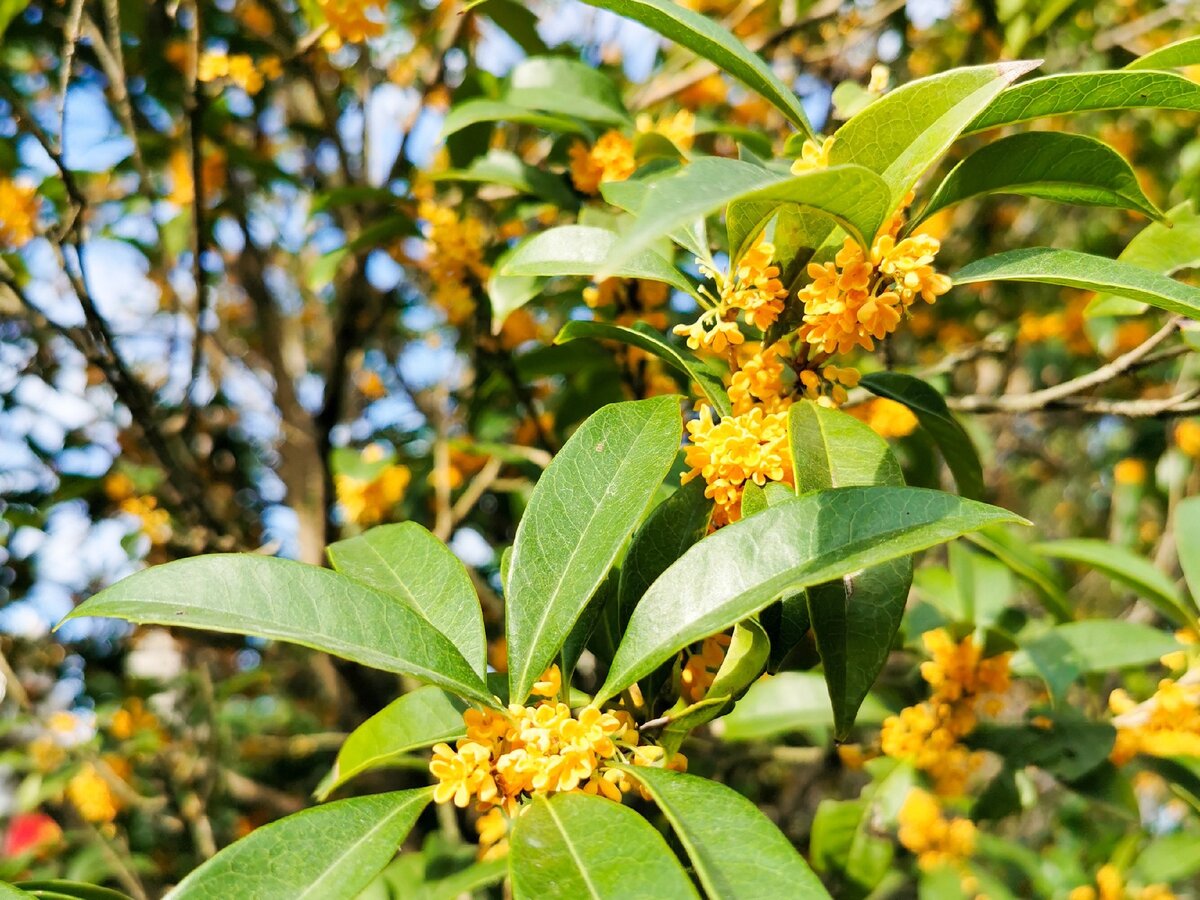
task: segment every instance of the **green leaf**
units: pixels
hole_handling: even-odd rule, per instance
[[[1035,545],[1034,550],[1043,556],[1071,561],[1096,569],[1126,587],[1158,609],[1162,614],[1180,626],[1192,624],[1196,615],[1184,595],[1177,589],[1173,580],[1160,571],[1153,563],[1125,547],[1099,539],[1064,539]]]
[[[767,740],[788,733],[834,727],[834,716],[827,684],[820,674],[809,672],[786,671],[757,681],[736,704],[732,712],[715,722],[712,731],[724,740],[731,741]],[[858,713],[858,721],[868,724],[880,723],[889,713],[876,698],[869,695]]]
[[[473,125],[485,122],[501,121],[532,125],[548,131],[576,134],[586,134],[586,129],[577,121],[569,116],[538,112],[523,106],[505,101],[481,99],[470,99],[453,107],[447,114],[443,123],[441,134],[442,139]]]
[[[601,228],[578,225],[568,225],[552,228],[537,234],[518,245],[504,263],[502,274],[517,276],[575,276],[594,277],[601,267],[617,237],[613,232]],[[696,286],[667,260],[654,250],[648,249],[625,261],[613,274],[623,278],[637,278],[665,283],[694,297],[700,297]]]
[[[528,276],[511,276],[502,274],[507,261],[520,245],[503,251],[488,277],[486,288],[491,308],[492,332],[499,335],[508,316],[541,293],[549,278]]]
[[[1182,499],[1176,506],[1174,518],[1174,533],[1180,565],[1189,591],[1189,607],[1194,609],[1200,594],[1200,496]]]
[[[1011,665],[1015,673],[1028,675],[1035,671],[1043,677],[1054,696],[1061,697],[1069,685],[1082,675],[1100,672],[1113,672],[1123,668],[1144,666],[1157,663],[1161,656],[1179,649],[1181,645],[1171,635],[1146,625],[1120,620],[1096,620],[1070,622],[1057,626],[1032,639],[1021,642],[1021,651],[1014,655]]]
[[[836,737],[843,740],[854,723],[856,713],[886,661],[900,625],[912,580],[912,560],[906,556],[808,589],[807,603],[810,622],[833,704]],[[846,413],[822,407],[811,401],[800,401],[789,410],[789,439],[798,494],[832,488],[879,484],[897,486],[905,484],[901,470],[886,441],[866,425]]]
[[[431,174],[429,179],[503,185],[516,191],[540,197],[565,209],[575,209],[578,204],[574,195],[561,178],[544,169],[531,166],[509,151],[498,149],[491,149],[484,155],[475,159],[467,169],[453,169]]]
[[[1200,64],[1200,36],[1194,36],[1170,43],[1136,59],[1125,66],[1125,70],[1167,69],[1180,68]]]
[[[636,219],[610,250],[601,278],[613,274],[627,260],[675,230],[712,214],[734,201],[773,201],[796,204],[826,217],[852,235],[861,244],[870,244],[888,212],[887,189],[879,177],[861,166],[840,165],[795,176],[786,175],[740,160],[705,157],[648,183]]]
[[[634,612],[597,701],[608,699],[687,645],[718,632],[754,614],[787,593],[827,581],[922,550],[987,525],[1024,520],[1004,510],[930,490],[893,487],[850,487],[815,493],[773,507],[723,529],[694,546],[654,582]]]
[[[974,749],[991,751],[1003,757],[1010,766],[1016,769],[1034,765],[1065,781],[1074,781],[1106,762],[1115,738],[1113,726],[1106,722],[1092,722],[1071,711],[1067,706],[1065,715],[1040,717],[1047,720],[1045,727],[1028,724],[1001,724],[988,722],[980,723],[966,739],[966,744]]]
[[[1159,883],[1176,883],[1193,877],[1200,872],[1200,835],[1193,831],[1180,831],[1156,836],[1141,850],[1133,867],[1133,873],[1142,881],[1148,884]]]
[[[898,372],[885,371],[868,374],[862,378],[861,384],[876,395],[901,403],[913,412],[922,427],[936,443],[952,473],[960,493],[976,500],[984,495],[982,467],[974,445],[962,426],[949,410],[941,394],[920,379]]]
[[[422,613],[428,621],[452,642],[478,675],[486,673],[486,640],[481,606],[470,576],[465,567],[443,543],[415,521],[374,527],[361,535],[334,543],[326,549],[332,566],[339,573],[401,600]]]
[[[732,408],[720,374],[708,363],[685,349],[679,348],[672,344],[659,332],[644,323],[639,322],[629,327],[593,321],[573,320],[566,323],[555,338],[555,345],[582,338],[591,338],[599,340],[614,340],[633,345],[653,354],[697,383],[705,397],[719,415],[723,416],[731,414]]]
[[[29,0],[0,0],[0,38],[1,38],[11,22],[18,16],[22,14],[29,4]]]
[[[46,900],[130,900],[128,895],[109,888],[80,882],[61,879],[39,879],[17,882],[14,886],[0,881],[0,897],[46,898]]]
[[[1149,108],[1200,111],[1200,86],[1177,74],[1165,72],[1102,71],[1057,74],[1031,80],[1005,90],[965,128],[967,134],[1040,118],[1091,111],[1136,108]]]
[[[1009,83],[1037,66],[1041,62],[1017,61],[954,70],[908,83],[887,94],[850,119],[835,133],[829,159],[833,165],[849,163],[864,166],[881,176],[891,192],[888,212],[901,204],[918,179],[942,156],[972,119],[988,106]]]
[[[529,807],[516,821],[511,838],[510,867],[514,900],[608,900],[619,897],[640,900],[698,897],[692,883],[660,834],[648,822],[631,809],[613,801],[579,792],[534,799]]]
[[[348,736],[339,751],[334,766],[315,793],[318,800],[323,800],[336,789],[363,772],[393,764],[407,753],[439,742],[456,740],[465,734],[463,715],[465,704],[436,686],[425,686],[400,697],[368,719]]]
[[[646,788],[672,827],[688,855],[708,897],[726,900],[775,900],[779,898],[829,898],[829,894],[785,835],[750,801],[731,788],[707,779],[655,767],[618,765]]]
[[[572,436],[540,478],[516,532],[506,594],[510,703],[524,701],[536,680],[555,657],[571,629],[604,578],[675,460],[682,435],[678,397],[666,396],[641,401],[610,404],[591,416]]]
[[[625,181],[605,182],[600,187],[601,194],[606,202],[636,216],[640,210],[650,184],[679,171],[677,164],[663,168],[659,167],[643,176],[641,171]],[[703,260],[711,256],[704,218],[697,218],[667,232],[667,237]]]
[[[650,585],[688,549],[704,537],[709,527],[713,505],[705,496],[705,481],[699,477],[682,486],[655,507],[634,533],[626,556],[621,568],[615,605],[607,611],[604,619],[610,659],[634,609]]]
[[[507,104],[605,124],[620,125],[629,121],[629,115],[622,102],[617,87],[608,76],[582,61],[559,56],[542,56],[524,60],[511,71],[504,99]]]
[[[466,697],[492,704],[492,694],[462,654],[419,610],[392,596],[329,570],[289,560],[249,554],[216,554],[171,562],[143,570],[98,593],[74,609],[64,620],[89,616],[116,617],[138,623],[188,627],[276,639],[327,652],[374,668],[413,675]]]
[[[1080,205],[1122,208],[1140,212],[1154,219],[1163,219],[1163,214],[1145,195],[1131,166],[1111,147],[1091,137],[1066,133],[1028,132],[1002,138],[981,148],[960,162],[939,186],[918,221],[967,198],[990,193],[1015,194]]]
[[[1053,567],[1028,544],[1004,528],[989,528],[972,533],[967,539],[996,558],[1037,590],[1047,610],[1060,622],[1073,619],[1072,606]]]
[[[230,845],[192,872],[167,895],[168,900],[221,900],[230,896],[231,885],[236,885],[236,895],[261,900],[337,900],[354,898],[391,860],[433,794],[429,788],[346,799],[307,810],[262,827]]]
[[[1200,268],[1200,217],[1194,201],[1188,199],[1167,212],[1165,222],[1154,222],[1138,233],[1117,257],[1120,261],[1169,276],[1185,268]],[[1146,304],[1111,294],[1098,294],[1089,303],[1085,311],[1086,316],[1137,315],[1146,311]]]
[[[815,136],[802,105],[794,92],[776,76],[768,64],[710,18],[669,0],[583,0],[589,4],[640,22],[673,42],[689,49],[713,63],[722,71],[738,79],[778,109],[784,116],[809,137]]]
[[[967,284],[991,281],[1005,281],[1047,283],[1086,290],[1104,291],[1144,302],[1169,312],[1190,317],[1200,317],[1200,290],[1167,277],[1120,261],[1075,251],[1046,248],[1030,248],[1005,252],[974,261],[954,274],[954,284]]]
[[[871,803],[861,800],[842,801],[825,799],[819,803],[813,819],[810,852],[814,867],[819,871],[839,870],[860,889],[851,895],[865,894],[882,880],[891,867],[894,854],[893,842],[873,832],[869,824],[873,807]]]

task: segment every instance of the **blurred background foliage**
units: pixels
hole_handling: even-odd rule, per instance
[[[565,320],[593,315],[666,329],[693,316],[691,298],[650,283],[499,283],[495,264],[519,238],[546,226],[601,216],[595,189],[650,158],[696,147],[723,155],[780,149],[788,130],[780,114],[740,85],[641,27],[571,1],[389,2],[382,0],[65,0],[0,3],[0,431],[0,821],[0,878],[27,872],[107,883],[150,897],[241,834],[306,805],[346,734],[405,688],[397,680],[297,648],[86,619],[49,631],[82,598],[142,566],[212,550],[257,550],[322,563],[324,544],[382,522],[416,520],[444,538],[472,571],[488,623],[490,663],[504,668],[498,568],[533,481],[574,426],[609,401],[687,389],[652,357],[624,346],[551,342]],[[729,718],[685,745],[694,770],[720,777],[759,802],[843,896],[905,889],[920,842],[896,840],[894,822],[904,792],[873,753],[882,717],[922,698],[920,632],[963,620],[1046,617],[1039,591],[981,552],[931,553],[918,577],[903,642],[861,719],[855,744],[835,749],[812,674],[796,671],[787,702]],[[1044,72],[1112,68],[1200,28],[1195,4],[1145,2],[688,0],[768,58],[824,133],[889,87],[952,67],[1021,56],[1045,58]],[[983,457],[989,499],[1037,522],[1038,538],[1100,537],[1154,560],[1166,580],[1179,564],[1171,517],[1179,499],[1200,492],[1200,417],[1107,415],[1102,405],[963,418]],[[1137,887],[1170,882],[1185,893],[1200,867],[1200,774],[1144,771],[1126,795],[1097,783],[1078,790],[1025,771],[975,792],[999,812],[977,849],[986,894],[1122,897],[1114,876]],[[916,315],[879,353],[879,362],[920,370],[950,397],[1020,395],[1088,372],[1146,340],[1161,324],[1152,316],[1085,315],[1091,296],[1048,286],[963,287]],[[943,241],[942,269],[1003,249],[1046,243],[1115,257],[1146,223],[1134,214],[1012,197],[964,203],[925,226]],[[1101,137],[1132,163],[1147,194],[1165,210],[1200,197],[1200,141],[1195,114],[1136,110],[1037,123]],[[504,86],[507,73],[530,56],[579,61],[611,81],[636,120],[555,106],[555,82],[522,99]],[[1038,558],[1044,592],[1063,598],[1071,619],[1102,615],[1156,621],[1127,580]],[[409,843],[426,848],[371,896],[404,896],[474,856],[451,813],[429,811]],[[930,442],[901,409],[875,400],[858,412],[896,445],[911,484],[950,484]],[[1194,358],[1172,351],[1106,388],[1115,400],[1172,398],[1197,386]],[[1144,698],[1165,668],[1141,665],[1123,674],[1088,674],[1071,704],[1097,717],[1114,687]],[[355,781],[353,792],[427,783],[421,758]],[[503,97],[527,111],[522,121],[470,120],[463,103]],[[1044,701],[1041,681],[1026,679],[1004,701],[1019,710]],[[935,897],[962,888],[925,879]],[[946,610],[968,594],[974,612]],[[973,149],[964,140],[942,170]]]

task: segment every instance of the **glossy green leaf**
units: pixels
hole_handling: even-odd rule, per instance
[[[545,277],[527,276],[515,276],[502,274],[508,258],[518,249],[520,245],[503,251],[487,279],[486,289],[491,309],[492,332],[499,335],[508,316],[514,311],[541,294],[549,279]]]
[[[0,881],[0,898],[12,898],[12,900],[28,900],[29,894],[4,881]]]
[[[431,180],[441,180],[501,185],[522,193],[534,195],[566,209],[573,209],[578,205],[574,195],[561,178],[542,168],[531,166],[509,151],[491,148],[486,154],[477,158],[465,169],[451,169],[430,175]]]
[[[1179,560],[1190,595],[1188,605],[1194,609],[1200,594],[1200,497],[1190,497],[1182,500],[1177,504],[1174,515],[1174,533]]]
[[[808,587],[807,602],[810,622],[833,704],[836,736],[841,740],[848,734],[860,706],[885,663],[902,618],[912,580],[912,560],[904,556],[824,584]],[[904,485],[901,469],[885,440],[853,416],[803,400],[789,410],[789,439],[797,488],[800,494],[832,488],[871,485]]]
[[[584,127],[576,120],[568,116],[540,112],[523,106],[501,100],[471,99],[451,107],[443,123],[441,135],[443,139],[475,124],[498,121],[532,125],[548,131],[578,134],[586,133]]]
[[[1154,222],[1138,233],[1117,257],[1120,261],[1169,276],[1183,269],[1200,267],[1200,215],[1193,200],[1187,200],[1168,211],[1165,222]],[[1146,312],[1147,304],[1112,294],[1102,293],[1096,295],[1089,303],[1085,311],[1087,316],[1136,315]]]
[[[1005,90],[966,127],[966,134],[1040,118],[1091,111],[1136,108],[1149,108],[1200,111],[1200,86],[1177,74],[1167,72],[1101,71],[1057,74],[1031,80]]]
[[[669,166],[641,177],[636,176],[623,181],[604,182],[600,188],[602,197],[610,204],[635,215],[639,212],[650,184],[679,171],[679,166]],[[696,218],[666,232],[666,237],[700,258],[705,259],[711,255],[704,218]]]
[[[617,237],[613,232],[601,228],[567,224],[541,232],[518,245],[503,265],[502,274],[518,276],[576,276],[593,277],[600,269]],[[635,278],[663,282],[694,297],[699,296],[696,286],[667,260],[654,250],[647,249],[624,262],[614,274],[623,278]]]
[[[1030,248],[999,253],[973,262],[954,273],[955,284],[966,284],[990,281],[1005,281],[1047,283],[1086,290],[1104,291],[1144,302],[1172,313],[1192,317],[1200,317],[1200,290],[1167,277],[1120,261],[1075,251],[1046,248]]]
[[[850,487],[815,493],[773,507],[723,529],[692,547],[650,587],[635,611],[597,700],[608,699],[687,645],[742,621],[785,594],[920,551],[986,525],[1022,520],[1004,510],[930,490],[893,487]]]
[[[696,356],[689,350],[677,347],[669,342],[664,335],[644,323],[639,322],[629,327],[594,321],[573,320],[566,323],[555,338],[555,343],[560,344],[582,338],[590,338],[600,340],[614,340],[633,345],[653,354],[676,370],[686,375],[699,385],[701,391],[717,413],[723,416],[731,413],[732,408],[720,373],[706,361]]]
[[[655,507],[634,533],[620,572],[616,602],[604,617],[610,659],[617,646],[634,609],[651,584],[688,549],[704,537],[709,526],[714,504],[704,496],[706,486],[703,478],[697,478],[682,486]]]
[[[1178,831],[1154,837],[1140,852],[1133,867],[1133,871],[1144,883],[1175,883],[1200,875],[1200,833],[1193,831]]]
[[[960,493],[976,500],[984,495],[982,466],[973,443],[965,430],[949,410],[941,394],[920,379],[898,372],[884,371],[869,374],[861,379],[861,384],[876,395],[901,403],[913,412],[922,427],[936,443],[952,473]]]
[[[1136,59],[1125,66],[1125,70],[1166,69],[1181,68],[1200,64],[1200,36],[1193,36],[1167,44]]]
[[[424,686],[402,696],[368,719],[348,736],[339,751],[332,769],[315,792],[316,799],[323,800],[338,787],[365,771],[391,765],[407,753],[440,742],[451,742],[465,735],[463,716],[465,703],[435,686]]]
[[[1094,619],[1071,622],[1056,626],[1036,637],[1021,642],[1021,651],[1014,655],[1011,665],[1015,673],[1026,675],[1036,672],[1042,676],[1054,696],[1061,697],[1069,685],[1082,675],[1156,664],[1161,656],[1179,649],[1182,645],[1170,634],[1143,624],[1119,620]]]
[[[678,397],[666,396],[641,401],[610,404],[591,416],[572,436],[540,478],[516,532],[506,593],[510,702],[521,702],[558,652],[569,632],[606,575],[675,460],[682,435]]]
[[[966,536],[968,540],[994,556],[1018,576],[1033,586],[1041,597],[1046,608],[1059,622],[1073,619],[1072,605],[1065,592],[1060,578],[1051,565],[1028,544],[1005,528],[987,528]]]
[[[98,593],[74,609],[65,619],[93,616],[122,618],[140,624],[159,624],[257,636],[298,644],[384,670],[409,674],[470,698],[491,704],[491,693],[467,660],[419,609],[393,596],[329,570],[289,560],[250,554],[216,554],[171,562],[143,570]]]
[[[861,243],[870,243],[888,213],[887,188],[877,175],[862,166],[840,165],[795,176],[786,175],[744,161],[711,157],[700,158],[672,173],[649,182],[634,222],[611,249],[600,278],[617,272],[622,264],[661,238],[695,220],[710,216],[734,201],[775,201],[796,204],[830,219]]]
[[[616,86],[608,76],[584,62],[562,56],[542,56],[524,60],[511,71],[503,99],[507,104],[605,124],[620,125],[628,121],[629,117]]]
[[[984,194],[1016,194],[1072,204],[1130,209],[1160,220],[1163,215],[1144,193],[1132,168],[1120,154],[1099,140],[1076,134],[1034,131],[1012,135],[986,145],[961,161],[941,183],[921,214],[920,220],[963,200]]]
[[[486,672],[486,639],[480,603],[470,576],[462,562],[439,540],[416,522],[406,522],[375,527],[361,535],[334,543],[326,549],[332,565],[339,573],[402,600],[419,611],[452,642],[480,677]]]
[[[833,165],[852,163],[863,166],[880,175],[890,190],[888,212],[901,204],[918,179],[942,156],[972,119],[988,106],[1006,86],[1018,77],[1036,67],[1039,62],[1017,61],[953,70],[902,85],[854,116],[835,133],[829,159]]]
[[[708,897],[724,900],[760,900],[828,898],[829,894],[785,835],[750,801],[731,788],[709,779],[649,766],[619,766],[647,790],[672,827],[688,855]]]
[[[1034,549],[1043,556],[1071,561],[1097,570],[1133,591],[1136,595],[1150,603],[1164,615],[1180,626],[1192,624],[1196,612],[1183,593],[1177,589],[1173,581],[1148,560],[1125,547],[1099,539],[1064,539],[1035,545]]]
[[[192,872],[165,896],[171,900],[226,900],[236,885],[236,896],[268,900],[337,900],[354,898],[389,863],[433,794],[431,788],[344,799],[297,813],[260,828],[227,847]]]
[[[692,883],[661,835],[635,811],[605,798],[572,792],[533,800],[528,810],[516,820],[511,839],[510,868],[514,900],[612,900],[617,897],[632,900],[655,900],[698,897]]]
[[[793,91],[777,77],[765,61],[746,47],[734,36],[708,17],[670,0],[583,0],[590,5],[610,10],[617,14],[640,22],[673,42],[689,49],[713,63],[721,70],[738,79],[782,112],[786,118],[807,135],[812,136],[813,131],[799,99]]]
[[[834,726],[834,715],[827,684],[821,675],[811,672],[785,671],[756,682],[736,704],[731,712],[713,724],[713,731],[724,740],[733,741],[765,740],[789,733]],[[868,695],[858,712],[858,722],[866,724],[880,723],[889,711],[872,696]]]
[[[129,895],[110,888],[64,879],[38,879],[18,882],[13,886],[0,881],[0,898],[6,897],[43,898],[47,900],[130,900]]]

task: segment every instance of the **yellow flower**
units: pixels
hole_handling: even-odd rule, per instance
[[[118,740],[126,740],[139,732],[157,729],[159,723],[157,717],[151,712],[146,710],[141,699],[135,697],[126,701],[121,708],[114,714],[109,727],[111,735]]]
[[[750,356],[730,378],[729,395],[735,415],[747,413],[757,405],[770,412],[788,408],[790,403],[785,396],[786,389],[783,380],[785,366],[776,349],[772,347]]]
[[[255,95],[263,88],[266,80],[278,78],[282,72],[281,65],[277,57],[267,57],[257,63],[251,56],[244,54],[229,55],[225,50],[210,50],[203,52],[198,62],[197,77],[200,82],[213,82],[227,78],[248,94]]]
[[[948,864],[960,864],[974,852],[976,833],[974,824],[969,819],[945,817],[938,802],[931,794],[919,789],[912,789],[898,812],[899,831],[898,837],[901,844],[917,856],[918,865],[924,870],[932,870]]]
[[[917,418],[906,405],[886,398],[876,398],[848,409],[849,413],[864,422],[883,438],[895,438],[907,436],[915,430],[918,424]]]
[[[553,665],[543,674],[542,679],[534,683],[531,693],[537,696],[549,699],[557,699],[562,689],[562,682],[561,673],[557,665]]]
[[[1135,486],[1143,484],[1146,480],[1147,474],[1146,464],[1142,460],[1134,458],[1127,458],[1120,461],[1114,466],[1113,475],[1116,485]]]
[[[36,232],[36,224],[40,209],[40,199],[34,186],[18,182],[8,178],[0,178],[0,246],[9,249],[17,249],[32,240]]]
[[[406,466],[395,464],[386,467],[371,479],[364,479],[345,474],[335,475],[335,488],[338,501],[350,521],[362,526],[367,526],[380,523],[402,499],[411,480],[411,472]]]
[[[438,743],[433,748],[433,759],[430,764],[430,771],[438,780],[434,794],[435,801],[441,803],[452,800],[457,807],[464,808],[469,804],[472,796],[477,796],[484,804],[497,796],[497,786],[491,771],[491,749],[478,743],[460,741],[458,749],[453,751],[446,743]]]
[[[121,810],[121,804],[108,782],[92,763],[85,763],[81,768],[69,781],[66,788],[67,797],[86,821],[99,824],[112,822]]]
[[[160,546],[166,544],[172,536],[169,512],[158,507],[157,497],[149,495],[128,497],[120,503],[120,511],[138,518],[140,525],[140,529],[149,539],[153,546]]]
[[[356,43],[384,34],[386,30],[386,0],[317,0],[317,4],[324,15],[331,31],[340,42]]]
[[[1193,458],[1200,458],[1200,421],[1193,419],[1181,421],[1175,428],[1174,435],[1175,443],[1183,453]]]
[[[508,844],[507,837],[509,825],[509,821],[500,807],[493,807],[476,819],[475,828],[479,838],[480,859],[485,861],[500,858],[508,853]]]
[[[695,115],[687,109],[681,109],[672,116],[660,119],[656,121],[648,114],[638,116],[636,124],[639,133],[656,133],[665,137],[676,147],[683,152],[692,148],[695,136]]]
[[[722,523],[740,519],[741,496],[745,483],[752,481],[760,486],[772,481],[794,485],[791,455],[787,439],[787,410],[767,413],[757,406],[742,414],[725,416],[717,420],[709,405],[701,403],[696,407],[699,415],[687,424],[690,441],[684,454],[690,470],[681,477],[684,484],[697,477],[703,477],[706,483],[705,495],[717,504],[717,520]]]
[[[722,664],[731,641],[730,634],[719,634],[704,639],[700,652],[690,654],[681,672],[681,696],[689,703],[696,703],[704,698]]]
[[[829,157],[834,141],[834,137],[828,137],[819,143],[814,140],[805,140],[801,149],[801,155],[793,163],[791,169],[792,174],[797,175],[816,170],[827,168],[830,164]]]
[[[1114,713],[1113,723],[1117,730],[1117,738],[1110,756],[1115,764],[1124,764],[1139,754],[1154,756],[1200,756],[1200,681],[1193,672],[1178,679],[1162,679],[1155,694],[1143,703],[1137,704],[1122,690],[1113,691],[1109,699],[1110,710]]]
[[[619,131],[611,130],[602,135],[590,149],[581,141],[575,142],[569,149],[571,178],[576,188],[584,194],[597,194],[602,183],[613,181],[623,181],[633,174],[636,168],[632,141]]]

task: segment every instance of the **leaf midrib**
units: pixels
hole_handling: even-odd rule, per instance
[[[579,854],[574,844],[549,800],[544,801],[546,810],[560,834],[570,856],[591,896],[596,900],[602,900],[602,896],[592,881],[587,871],[584,860]]]

